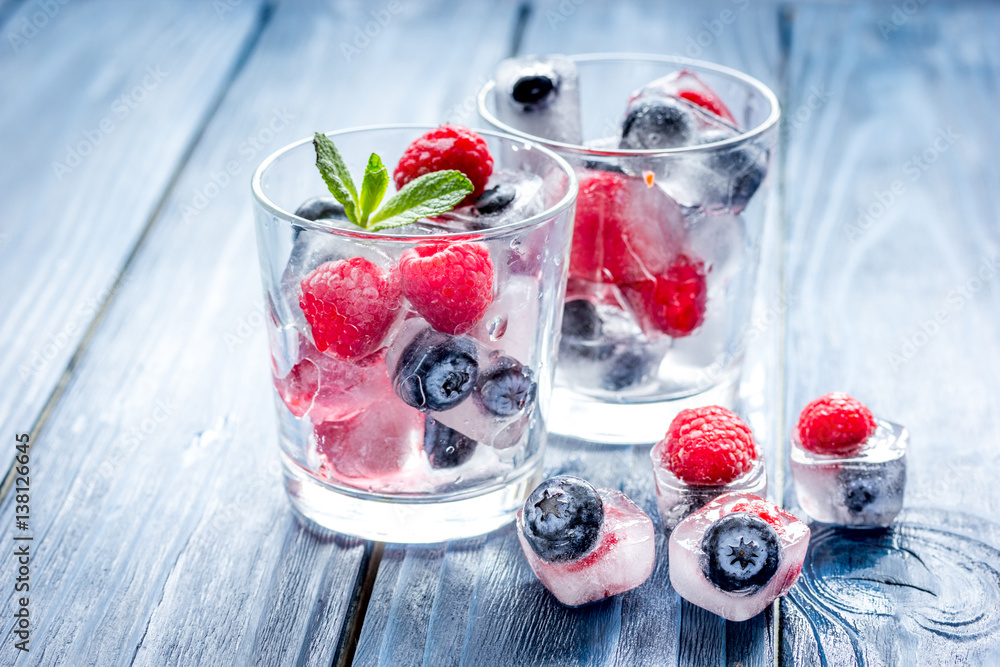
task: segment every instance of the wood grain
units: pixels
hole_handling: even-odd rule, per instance
[[[0,429],[7,433],[31,430],[96,315],[116,289],[116,280],[201,127],[254,28],[260,2],[245,2],[219,16],[210,3],[54,2],[50,19],[35,1],[20,4],[4,25],[0,62],[0,153],[0,192],[5,208],[0,220],[0,337]],[[9,34],[20,35],[23,20],[41,25],[12,45]],[[8,469],[13,453],[7,448],[0,452],[0,468]]]
[[[785,179],[789,227],[787,284],[792,304],[788,319],[787,410],[791,422],[807,401],[829,390],[846,390],[864,401],[880,416],[909,426],[911,436],[904,513],[889,531],[845,531],[817,525],[802,581],[784,603],[783,654],[784,664],[990,664],[997,656],[1000,583],[996,570],[998,493],[1000,413],[995,387],[1000,365],[1000,292],[997,288],[1000,241],[995,150],[1000,134],[990,117],[1000,100],[997,86],[1000,49],[990,36],[1000,27],[1000,11],[994,4],[925,4],[906,14],[889,5],[799,6],[792,33],[786,111],[808,110],[819,92],[826,100],[789,129]],[[795,507],[795,494],[789,487],[785,499]]]

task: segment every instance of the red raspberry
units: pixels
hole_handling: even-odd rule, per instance
[[[703,323],[707,305],[707,291],[706,274],[703,262],[681,254],[675,258],[665,273],[650,279],[627,284],[623,287],[622,292],[644,325],[674,337],[688,336]]]
[[[402,298],[399,276],[395,271],[385,271],[367,259],[358,257],[321,264],[301,281],[300,306],[311,329],[316,348],[346,361],[355,361],[372,353],[381,347],[387,334],[401,312]]]
[[[671,230],[671,226],[682,228],[683,220],[676,204],[660,188],[650,188],[643,180],[617,173],[596,170],[580,172],[580,183],[575,216],[570,265],[570,276],[592,282],[621,283],[639,280],[663,271],[673,253],[673,238],[679,230]]]
[[[860,452],[864,443],[876,430],[875,416],[864,404],[842,392],[831,392],[811,402],[801,412],[796,428],[796,438],[803,448],[816,453],[830,455],[849,456]]]
[[[683,482],[695,486],[719,486],[727,484],[749,471],[758,455],[751,429],[734,412],[719,406],[708,406],[699,408],[682,410],[671,423],[665,438],[656,445],[659,451],[661,463]]]
[[[444,125],[423,135],[410,144],[404,152],[393,174],[397,189],[401,189],[405,184],[424,174],[444,170],[459,170],[472,182],[474,189],[459,205],[473,204],[483,192],[493,169],[493,159],[483,138],[468,128],[455,125]]]
[[[479,322],[492,301],[494,272],[488,249],[481,243],[434,243],[412,248],[403,253],[400,262],[403,292],[420,315],[437,330],[449,334],[467,333]]]

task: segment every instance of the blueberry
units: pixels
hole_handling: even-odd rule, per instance
[[[476,441],[441,423],[427,415],[425,419],[425,427],[423,447],[429,459],[431,467],[436,469],[456,467],[466,462],[473,454],[477,445]]]
[[[500,184],[484,191],[476,201],[476,208],[481,215],[488,215],[496,213],[500,211],[507,206],[515,199],[517,192],[514,186],[507,184]]]
[[[623,175],[628,173],[619,165],[602,161],[590,159],[584,161],[584,169],[595,170],[623,174]]]
[[[881,481],[877,475],[854,469],[842,469],[838,475],[844,494],[843,502],[848,511],[853,515],[864,514],[878,498],[881,490]]]
[[[555,77],[540,74],[523,76],[516,81],[511,92],[511,96],[514,101],[521,105],[524,111],[532,111],[539,110],[547,106],[554,94],[559,91]]]
[[[426,411],[440,411],[453,408],[471,395],[477,383],[479,372],[476,346],[470,339],[446,334],[430,329],[425,329],[412,340],[402,352],[394,374],[393,387],[397,395],[410,406]]]
[[[628,347],[616,351],[608,363],[608,368],[601,381],[602,388],[611,391],[620,391],[640,384],[647,380],[654,369],[654,356],[641,347]]]
[[[345,219],[345,212],[343,206],[331,197],[320,196],[312,198],[302,203],[295,212],[295,215],[312,221],[327,219]]]
[[[538,384],[532,379],[531,369],[525,369],[519,362],[509,357],[501,357],[494,366],[480,376],[476,398],[478,404],[491,414],[501,417],[509,417],[518,414],[534,402]]]
[[[575,299],[565,302],[564,306],[561,332],[563,337],[587,340],[596,340],[601,334],[601,321],[595,305],[591,301],[584,299]]]
[[[738,211],[743,209],[760,186],[766,174],[767,153],[750,144],[745,144],[734,148],[715,151],[709,155],[709,167],[731,180],[731,207]],[[709,143],[725,139],[732,136],[720,130],[713,130],[704,134],[701,139],[701,143]]]
[[[671,98],[660,98],[640,102],[629,111],[623,124],[620,148],[627,149],[642,149],[671,148],[687,145],[694,133],[695,124],[692,112],[681,103]]]
[[[723,516],[711,524],[704,534],[701,545],[706,557],[702,560],[702,569],[707,579],[720,589],[729,593],[753,594],[768,583],[776,573],[781,559],[779,538],[774,528],[755,513],[737,512]]]
[[[594,487],[584,480],[574,477],[562,475],[548,479],[536,488],[526,501],[523,510],[524,535],[534,552],[541,558],[550,562],[564,562],[577,559],[588,553],[598,542],[604,520],[603,502]]]

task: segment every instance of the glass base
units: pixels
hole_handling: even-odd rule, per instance
[[[535,466],[516,478],[485,488],[448,495],[422,496],[395,496],[348,491],[321,480],[282,452],[283,471],[285,490],[294,509],[307,520],[332,531],[374,541],[412,543],[433,543],[476,536],[487,533],[512,522],[527,497],[540,481],[540,466]]]
[[[672,420],[681,410],[709,405],[718,405],[733,409],[736,403],[738,384],[738,373],[728,379],[695,394],[660,401],[637,403],[621,403],[604,401],[575,392],[566,387],[558,386],[554,389],[550,408],[549,433],[593,443],[619,445],[653,444],[663,438]]]

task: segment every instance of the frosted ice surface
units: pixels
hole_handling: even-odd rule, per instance
[[[587,554],[577,560],[561,563],[550,563],[540,558],[525,539],[522,511],[517,514],[518,537],[530,567],[545,587],[562,603],[569,606],[579,606],[600,600],[632,589],[645,582],[652,572],[655,555],[654,529],[652,522],[645,513],[621,492],[607,489],[597,489],[604,505],[605,519],[596,546]]]

